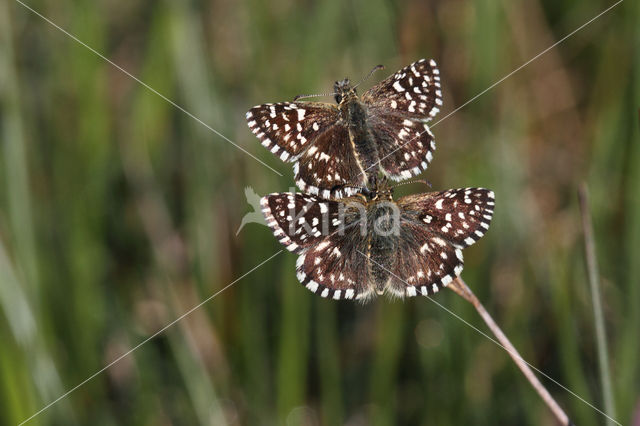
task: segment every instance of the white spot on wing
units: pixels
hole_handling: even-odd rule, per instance
[[[319,252],[320,251],[327,247],[329,245],[329,241],[324,241],[322,242],[316,246],[315,251]]]

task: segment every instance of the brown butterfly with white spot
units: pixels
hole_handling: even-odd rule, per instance
[[[337,105],[318,102],[289,102],[259,105],[250,109],[246,115],[249,128],[261,141],[264,146],[283,161],[294,162],[295,181],[301,190],[328,199],[337,199],[355,194],[380,172],[392,179],[398,181],[418,175],[428,167],[435,149],[434,137],[426,123],[436,115],[442,105],[439,71],[434,60],[421,59],[390,76],[367,91],[360,98],[348,79],[336,82],[334,88]]]
[[[274,193],[261,198],[262,210],[268,225],[280,242],[289,250],[299,255],[297,262],[297,277],[306,288],[325,298],[366,300],[381,294],[399,297],[433,294],[456,278],[463,269],[462,249],[475,243],[489,229],[494,207],[494,192],[480,188],[467,188],[411,195],[393,201],[391,189],[383,185],[342,200],[326,200],[310,194],[290,193]]]

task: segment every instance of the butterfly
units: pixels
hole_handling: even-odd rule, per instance
[[[250,129],[267,149],[284,161],[293,162],[296,183],[302,191],[328,199],[337,199],[356,194],[381,171],[385,176],[397,181],[418,175],[428,167],[435,149],[434,137],[426,123],[437,114],[442,103],[439,72],[434,61],[421,59],[390,76],[367,91],[360,98],[348,79],[336,82],[334,88],[337,105],[318,102],[287,102],[254,106],[245,115]]]
[[[261,198],[261,206],[268,225],[280,242],[289,250],[299,255],[296,265],[297,278],[308,289],[324,298],[366,300],[381,294],[399,297],[434,294],[461,274],[463,267],[462,249],[473,244],[486,233],[491,221],[495,202],[493,191],[481,188],[466,188],[409,195],[394,201],[391,188],[382,185],[341,200],[327,200],[311,194],[291,193],[274,193]]]

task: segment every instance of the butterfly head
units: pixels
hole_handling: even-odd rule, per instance
[[[346,78],[340,81],[336,81],[334,85],[335,99],[339,105],[343,100],[351,98],[356,96],[356,92],[355,87],[352,86],[349,79]]]
[[[373,178],[370,184],[371,189],[366,189],[366,195],[369,202],[393,201],[393,188],[389,184],[386,178],[383,178],[379,180],[377,178]]]

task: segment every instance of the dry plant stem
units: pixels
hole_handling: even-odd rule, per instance
[[[518,367],[551,410],[555,416],[562,425],[571,425],[569,418],[559,405],[553,398],[515,348],[471,290],[462,279],[459,277],[450,283],[448,287],[473,305],[499,342],[506,350]]]
[[[606,330],[604,324],[604,318],[601,301],[599,276],[592,222],[589,207],[588,187],[583,183],[578,192],[579,203],[582,217],[582,223],[585,242],[585,254],[587,266],[587,270],[591,291],[594,314],[597,348],[601,383],[606,414],[611,417],[615,417],[615,412],[607,348]],[[613,425],[614,424],[610,418],[607,418],[607,425]]]

